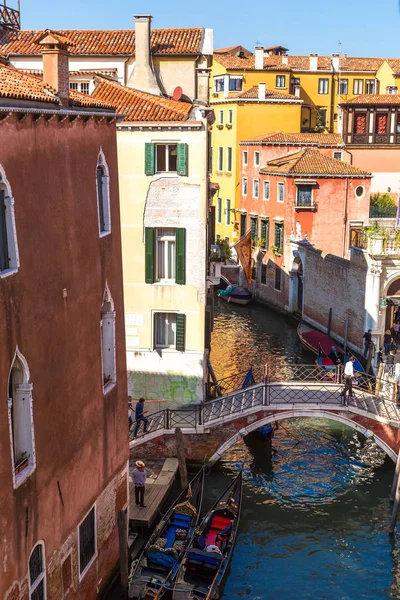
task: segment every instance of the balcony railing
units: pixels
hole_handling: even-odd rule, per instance
[[[20,29],[20,12],[16,9],[6,6],[6,4],[0,4],[0,27],[3,26],[7,28],[18,30]]]
[[[370,206],[369,215],[370,218],[396,218],[397,212],[397,207],[395,206],[382,207],[378,206]]]

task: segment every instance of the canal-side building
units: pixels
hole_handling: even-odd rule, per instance
[[[214,118],[212,110],[203,106],[153,95],[129,88],[99,77],[92,98],[112,103],[126,117],[118,126],[118,153],[121,208],[126,337],[129,390],[134,397],[146,397],[148,411],[202,400],[206,376],[211,324],[211,315],[207,306],[207,289],[208,223],[210,212],[210,193],[208,163],[208,128]],[[161,405],[150,401],[165,401]]]
[[[0,61],[0,299],[3,315],[0,325],[0,381],[2,389],[0,428],[0,598],[11,600],[80,598],[94,599],[104,587],[119,559],[117,515],[127,507],[128,423],[121,248],[115,114],[111,105],[68,88],[68,39],[62,35],[46,35],[37,37],[38,51],[43,53],[43,81],[13,68],[2,55]]]

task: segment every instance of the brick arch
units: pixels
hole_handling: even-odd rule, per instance
[[[376,433],[376,429],[380,434],[378,424],[375,420],[368,423],[374,430],[370,429],[360,422],[353,419],[334,412],[314,409],[309,411],[299,410],[294,410],[271,414],[246,425],[246,427],[240,430],[223,443],[210,458],[208,462],[212,464],[218,461],[226,451],[242,438],[253,431],[266,424],[298,417],[302,418],[306,417],[327,419],[342,423],[355,430],[363,434],[366,438],[373,437],[377,445],[391,458],[394,463],[397,459],[397,452],[392,446],[397,447],[397,441],[390,440],[384,430],[385,424],[382,424],[382,437]]]

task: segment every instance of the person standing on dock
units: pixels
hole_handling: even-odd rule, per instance
[[[137,436],[141,421],[142,422],[143,422],[144,431],[142,432],[146,433],[147,431],[148,420],[144,415],[144,405],[145,401],[144,398],[140,398],[136,405],[135,412],[136,426],[135,424],[134,437],[136,437]]]
[[[348,405],[348,397],[354,397],[352,386],[354,375],[354,368],[353,364],[355,360],[354,356],[351,356],[345,366],[344,372],[345,384],[344,390],[340,393],[343,398],[343,402],[344,406]],[[348,392],[347,402],[346,400],[346,392]]]
[[[135,462],[136,466],[132,473],[132,478],[134,486],[135,492],[135,500],[136,506],[143,508],[145,507],[144,503],[145,489],[145,484],[147,475],[145,469],[145,464],[139,460]]]
[[[367,329],[369,330],[365,332],[363,336],[364,342],[364,357],[367,357],[370,347],[372,340],[372,331],[371,329]]]

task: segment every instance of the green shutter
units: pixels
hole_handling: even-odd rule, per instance
[[[185,314],[176,314],[176,350],[183,352],[185,351]]]
[[[148,175],[154,175],[155,173],[155,144],[151,143],[145,143],[145,174]]]
[[[186,176],[188,174],[187,155],[187,144],[185,143],[179,143],[177,146],[177,173],[180,175]]]
[[[155,262],[154,258],[155,252],[155,228],[145,228],[145,283],[154,283],[155,277]]]
[[[176,275],[175,280],[177,284],[185,284],[185,236],[186,230],[183,228],[177,228],[176,231]]]

